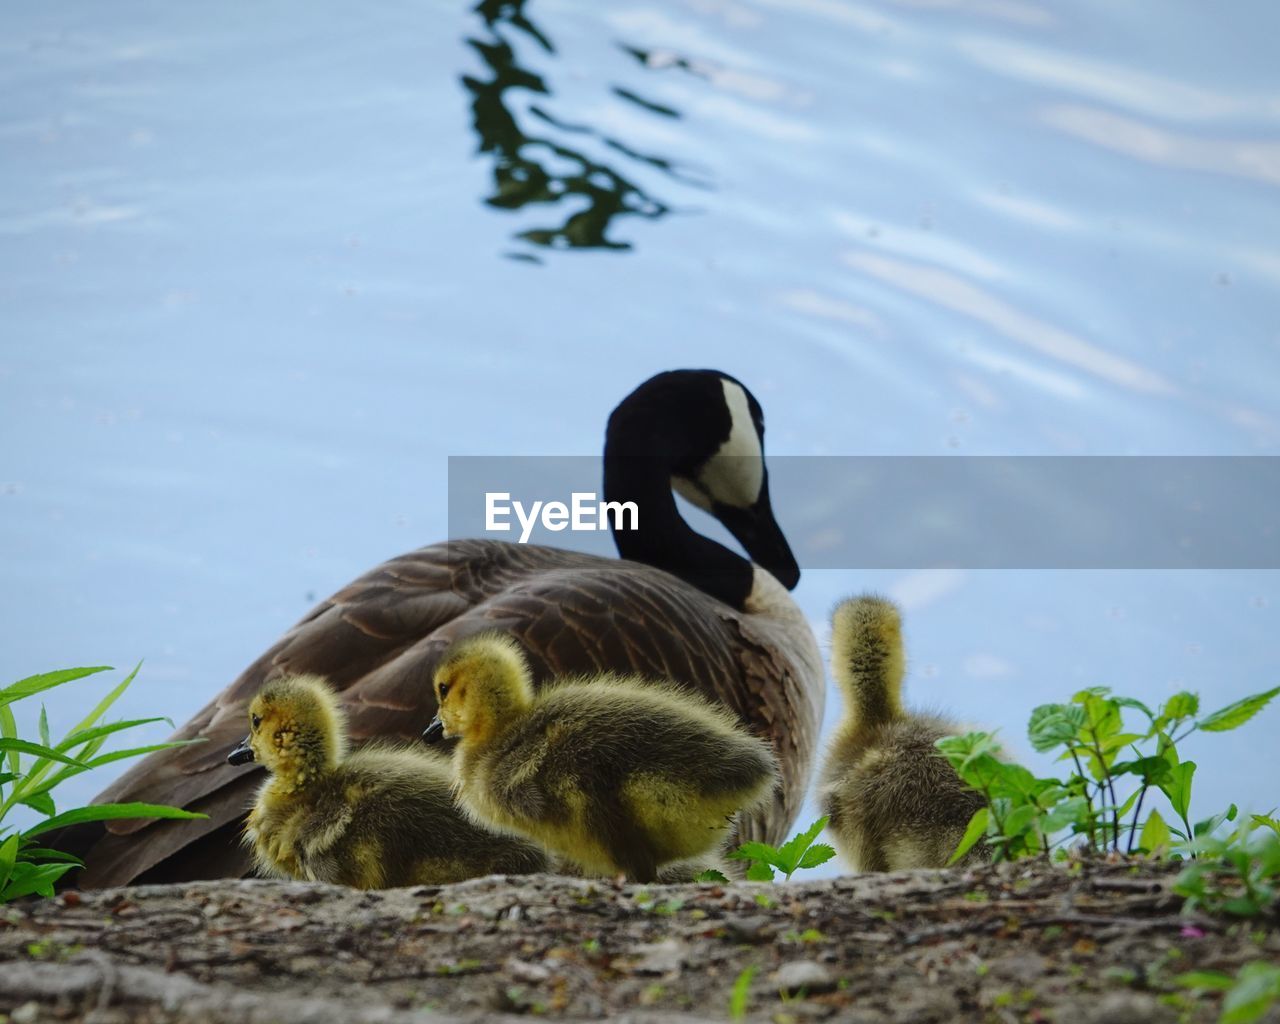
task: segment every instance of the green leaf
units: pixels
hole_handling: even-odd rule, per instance
[[[155,751],[183,746],[195,745],[207,742],[206,738],[201,737],[188,740],[169,741],[116,751],[96,756],[84,762],[84,767],[92,768],[119,760],[148,754]]]
[[[1233,802],[1224,813],[1217,814],[1198,822],[1193,825],[1193,838],[1212,837],[1213,833],[1225,822],[1235,820],[1238,812],[1237,806]]]
[[[163,715],[149,718],[122,721],[75,731],[71,733],[57,745],[57,749],[65,751],[75,746],[101,737],[105,737],[120,731],[157,722],[166,722],[172,726],[172,721]]]
[[[98,720],[126,690],[136,676],[141,666],[140,661],[119,685],[113,688],[69,734],[73,736],[92,727]],[[34,763],[28,779],[24,786],[28,791],[38,785],[48,771],[51,765],[50,760],[42,760]],[[57,749],[64,751],[75,744],[75,740],[66,746],[60,745]],[[96,744],[100,748],[102,740],[98,739]],[[87,754],[88,750],[81,753]]]
[[[11,753],[27,753],[77,767],[87,767],[80,762],[46,746],[22,739],[3,737],[0,741],[0,751],[7,751]]]
[[[956,769],[957,773],[966,784],[978,790],[986,790],[994,787],[1003,780],[1009,779],[1008,784],[1004,786],[1004,791],[1019,792],[1014,786],[1014,780],[1007,771],[1011,767],[1007,762],[1003,762],[988,753],[981,753]]]
[[[1013,837],[1021,836],[1031,825],[1039,815],[1038,808],[1032,804],[1023,804],[1016,807],[1009,813],[1003,817],[1003,831],[1006,836]]]
[[[1117,733],[1103,741],[1100,745],[1104,752],[1109,753],[1116,751],[1137,741],[1144,739],[1143,734],[1133,733]]]
[[[63,875],[73,869],[73,865],[67,864],[34,865],[18,861],[14,866],[10,879],[6,885],[0,892],[0,903],[9,901],[34,893],[47,897],[52,897],[54,883]]]
[[[1276,835],[1280,836],[1280,820],[1272,815],[1256,815],[1251,815],[1251,822],[1257,827],[1263,827],[1271,829]]]
[[[835,857],[836,851],[831,846],[824,844],[814,844],[805,851],[800,860],[798,869],[810,869],[815,868]]]
[[[1212,713],[1199,721],[1198,726],[1201,730],[1210,732],[1231,730],[1247,722],[1266,706],[1280,691],[1280,686],[1268,691],[1250,696]]]
[[[23,797],[18,802],[29,807],[46,816],[52,816],[57,813],[54,801],[47,793],[36,793],[29,796]]]
[[[740,845],[736,850],[727,855],[731,859],[758,861],[768,863],[777,863],[778,857],[778,850],[769,844],[754,841],[750,841]]]
[[[1090,697],[1101,698],[1107,697],[1111,692],[1110,687],[1100,686],[1095,686],[1083,689],[1074,694],[1072,699],[1074,703],[1085,704]]]
[[[1158,785],[1162,781],[1171,777],[1171,768],[1167,760],[1161,756],[1144,756],[1124,764],[1124,772],[1139,776],[1146,785]],[[1120,767],[1118,764],[1113,770],[1113,774],[1117,774]]]
[[[16,722],[10,709],[5,705],[0,704],[0,738],[12,739],[17,738],[17,731]],[[7,752],[5,756],[8,762],[10,773],[16,776],[21,774],[19,754],[15,749]]]
[[[38,724],[38,730],[41,742],[46,746],[52,746],[50,738],[46,707],[42,702]]]
[[[1008,795],[1027,802],[1038,802],[1042,794],[1055,789],[1062,789],[1055,780],[1038,778],[1021,765],[1007,762],[996,762],[999,766],[999,773],[992,785],[992,791],[999,795]]]
[[[1158,810],[1152,810],[1140,834],[1139,845],[1150,854],[1156,854],[1162,850],[1167,850],[1172,843],[1172,836],[1168,827]]]
[[[132,682],[141,668],[142,662],[139,662],[120,684],[113,688],[75,727],[71,732],[74,733],[88,729],[96,723],[125,691]]]
[[[947,863],[948,866],[953,865],[970,851],[973,846],[986,834],[990,817],[989,807],[983,805],[971,816],[962,839]]]
[[[999,744],[995,734],[988,732],[971,732],[960,736],[943,737],[935,742],[935,746],[947,759],[956,770],[962,774],[969,764],[975,759],[999,751]]]
[[[1045,833],[1050,835],[1072,825],[1080,825],[1080,831],[1087,830],[1088,803],[1083,796],[1073,796],[1057,802],[1041,820],[1041,827]]]
[[[6,705],[15,701],[89,675],[112,670],[109,666],[66,669],[32,676],[0,689],[0,705]]]
[[[24,783],[22,791],[24,795],[32,795],[50,791],[67,778],[99,766],[121,760],[145,755],[156,751],[207,742],[206,738],[200,737],[189,740],[169,741],[161,743],[114,751],[88,759],[77,765],[64,768],[42,782],[28,793],[29,783]],[[101,745],[102,740],[96,740],[85,749],[93,749],[95,744]]]
[[[1224,999],[1220,1024],[1249,1024],[1260,1019],[1274,1002],[1280,998],[1280,967],[1263,961],[1256,961],[1241,968],[1235,984],[1227,993]]]
[[[20,838],[17,834],[11,836],[0,845],[0,892],[4,889],[16,861]]]
[[[1095,739],[1100,742],[1120,731],[1122,724],[1122,718],[1119,706],[1114,699],[1105,699],[1094,691],[1087,690],[1077,694],[1073,701],[1082,705],[1085,711],[1086,723],[1082,730],[1082,736],[1087,732],[1091,743]]]
[[[1028,738],[1036,752],[1044,753],[1060,745],[1070,745],[1077,737],[1086,720],[1085,709],[1077,704],[1046,704],[1036,707],[1032,712],[1028,726]]]
[[[1117,705],[1123,708],[1130,708],[1141,711],[1149,720],[1154,720],[1156,716],[1149,707],[1142,702],[1134,698],[1116,696],[1114,699]]]
[[[753,861],[746,874],[747,881],[762,882],[770,882],[774,880],[774,871],[766,861]]]
[[[1177,814],[1184,819],[1188,817],[1193,777],[1197,767],[1194,761],[1184,761],[1171,768],[1169,776],[1156,784],[1169,800]]]
[[[714,869],[707,869],[695,876],[694,882],[703,882],[728,883],[729,879],[721,871]]]
[[[1227,990],[1234,984],[1234,979],[1225,973],[1213,971],[1194,971],[1178,975],[1175,980],[1178,985],[1188,988],[1207,990]]]
[[[828,817],[822,816],[805,831],[796,835],[779,847],[777,851],[777,859],[773,863],[789,877],[796,870],[805,851],[810,847],[826,826],[828,822]]]
[[[729,1015],[732,1021],[740,1021],[745,1018],[750,990],[751,983],[758,970],[757,966],[749,966],[740,973],[732,988],[729,1003]]]
[[[77,867],[83,867],[84,863],[80,858],[60,851],[42,847],[26,846],[19,851],[19,859],[33,863],[50,862],[67,863]]]
[[[1171,720],[1177,720],[1193,716],[1197,713],[1199,706],[1199,698],[1197,694],[1187,691],[1182,691],[1173,695],[1163,706],[1161,710],[1161,717]]]
[[[72,824],[107,820],[141,818],[175,819],[182,820],[205,819],[207,815],[191,812],[177,808],[146,803],[127,803],[123,804],[104,804],[66,811],[42,822],[22,833],[24,840]]]

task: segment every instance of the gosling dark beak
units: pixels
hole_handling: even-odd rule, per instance
[[[444,725],[438,714],[432,721],[422,735],[423,740],[429,744],[434,744],[444,738]]]
[[[733,535],[743,547],[753,562],[767,570],[788,590],[793,589],[798,583],[801,575],[799,566],[772,510],[766,477],[757,501],[751,508],[741,508],[720,503],[713,503],[711,512]]]
[[[227,757],[227,763],[234,766],[239,766],[244,764],[251,763],[255,760],[254,755],[249,743],[249,738],[247,735],[237,747],[230,752]]]

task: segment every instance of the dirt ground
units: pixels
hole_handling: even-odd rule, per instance
[[[1228,971],[1254,959],[1280,960],[1280,916],[1246,922],[1180,915],[1181,900],[1168,891],[1176,868],[1122,863],[1083,863],[850,877],[790,885],[735,884],[637,887],[550,876],[480,879],[456,885],[365,893],[303,882],[223,881],[75,893],[0,907],[0,1016],[19,1024],[53,1021],[290,1024],[321,1022],[489,1021],[525,1017],[687,1022],[733,1020],[732,990],[744,971],[753,968],[743,1019],[784,1023],[828,1019],[855,1024],[1047,1021],[1120,1024],[1217,1020],[1218,996],[1191,997],[1173,979],[1194,968]]]

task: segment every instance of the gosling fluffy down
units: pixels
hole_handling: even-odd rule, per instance
[[[345,718],[328,684],[317,676],[295,676],[266,683],[249,705],[251,733],[227,759],[234,764],[259,761],[269,774],[248,817],[243,840],[252,849],[260,874],[342,884],[364,889],[451,882],[491,873],[520,874],[545,870],[545,854],[529,843],[485,830],[465,817],[452,800],[452,775],[448,759],[421,749],[374,745],[347,753]]]
[[[779,773],[768,743],[749,734],[729,711],[670,685],[610,674],[558,682],[534,692],[527,660],[518,645],[504,636],[483,635],[459,643],[447,652],[434,677],[439,713],[424,738],[459,737],[453,760],[458,802],[481,824],[531,838],[588,875],[624,875],[640,883],[656,880],[663,865],[691,861],[718,852],[738,811],[752,812],[772,797]]]
[[[904,710],[901,697],[905,663],[899,610],[892,602],[877,596],[859,596],[840,603],[832,618],[832,670],[843,696],[844,714],[827,752],[819,793],[838,850],[857,872],[944,867],[961,840],[972,814],[985,803],[981,795],[964,784],[934,745],[935,740],[964,731],[946,718]],[[982,860],[986,852],[980,843],[960,863]]]

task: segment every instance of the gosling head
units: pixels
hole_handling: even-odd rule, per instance
[[[433,682],[439,712],[422,736],[430,744],[444,738],[460,738],[463,743],[481,742],[498,732],[532,702],[533,690],[529,668],[522,650],[512,639],[498,634],[484,634],[453,644],[436,669]]]
[[[249,705],[250,732],[226,760],[233,766],[257,761],[280,780],[296,788],[336,765],[346,752],[345,722],[332,689],[323,678],[303,675],[282,678],[265,683]]]

